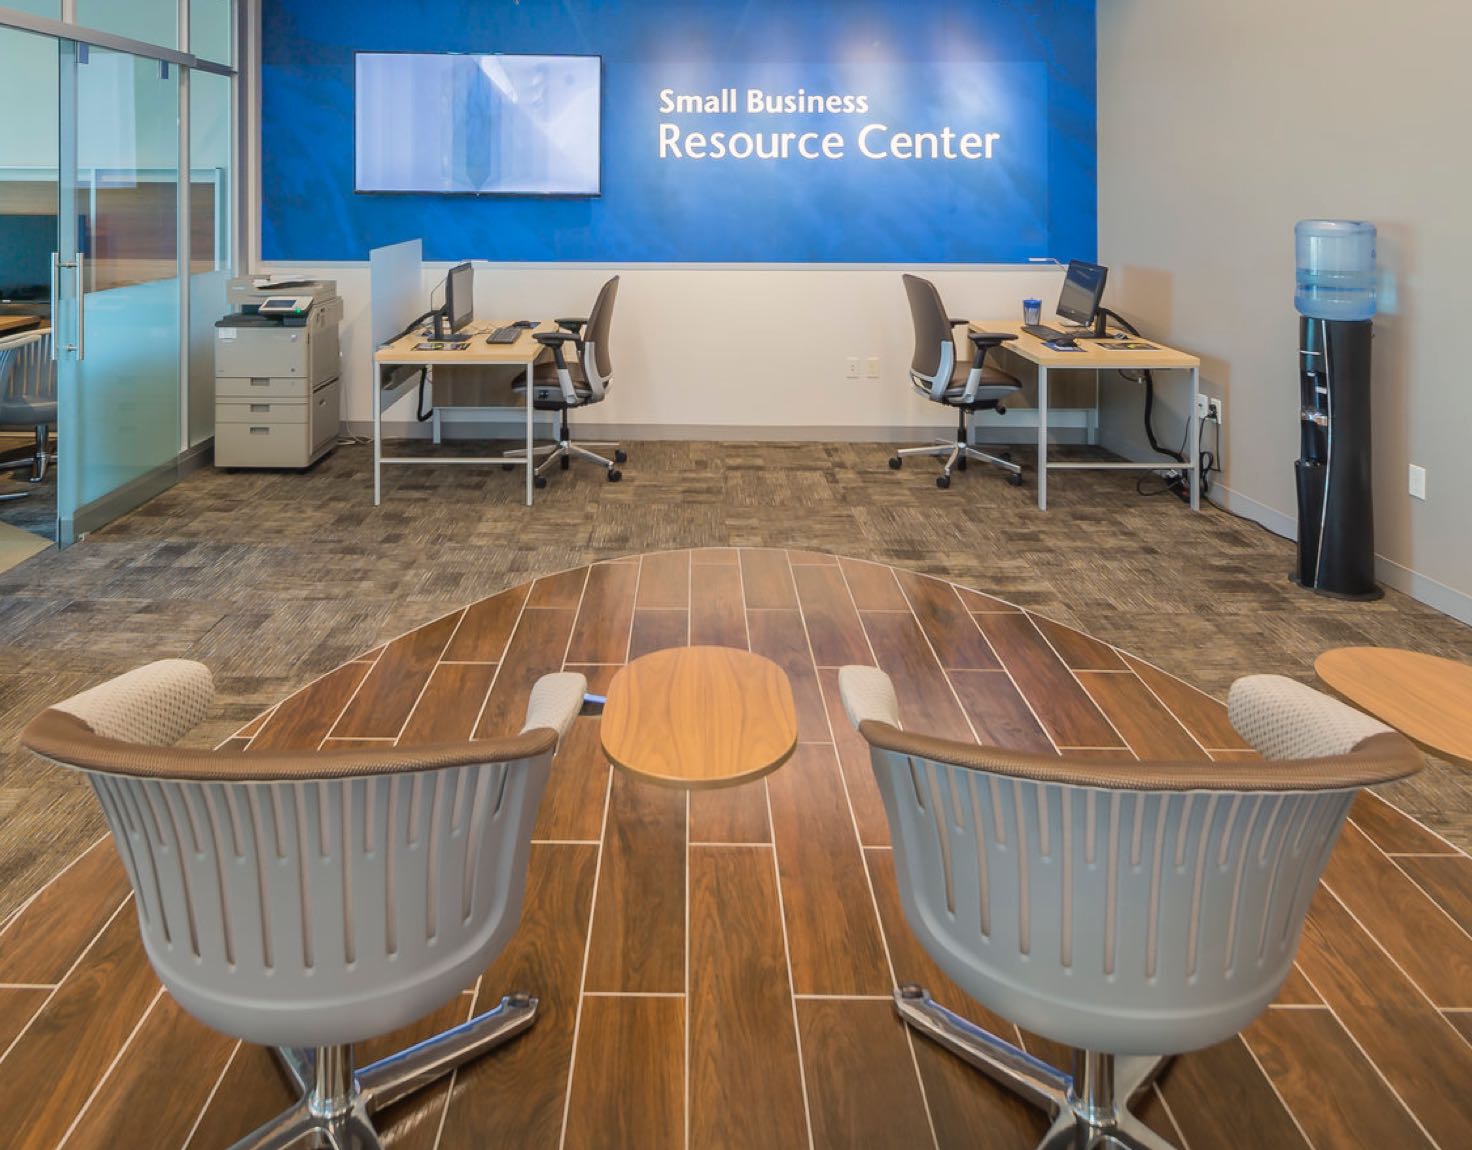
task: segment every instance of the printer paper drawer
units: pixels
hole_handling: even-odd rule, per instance
[[[310,384],[305,377],[282,377],[256,376],[252,377],[216,376],[216,398],[223,399],[279,400],[284,399],[306,400]]]
[[[232,402],[216,401],[216,424],[303,424],[307,422],[307,404],[300,401],[282,401]]]
[[[216,328],[215,359],[217,376],[308,376],[308,328],[263,328],[251,327],[242,329]]]
[[[307,440],[308,429],[305,422],[293,424],[218,423],[215,436],[215,465],[222,468],[239,467],[306,467],[311,460]]]

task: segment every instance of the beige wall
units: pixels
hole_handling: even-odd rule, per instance
[[[1376,540],[1381,578],[1472,622],[1472,389],[1467,352],[1472,283],[1472,159],[1466,149],[1466,117],[1472,104],[1472,6],[1427,0],[1386,5],[1366,0],[1240,0],[1212,4],[1171,0],[1100,0],[1098,78],[1101,260],[1112,268],[1108,302],[1154,335],[1203,354],[1203,389],[1225,398],[1227,504],[1285,532],[1296,516],[1291,464],[1297,455],[1296,313],[1293,308],[1293,224],[1306,217],[1364,218],[1377,223],[1386,288],[1374,346]],[[1104,421],[1106,443],[1134,450],[1141,439],[1138,397],[1121,388]],[[1179,443],[1184,405],[1164,387],[1157,425],[1163,439]],[[1406,493],[1409,462],[1428,469],[1428,499],[1415,502]]]

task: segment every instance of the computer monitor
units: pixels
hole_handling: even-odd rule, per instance
[[[1093,324],[1097,315],[1107,276],[1107,268],[1100,265],[1073,260],[1068,263],[1065,279],[1056,308],[1059,317],[1081,326],[1087,326]]]
[[[436,315],[436,338],[444,337],[439,328],[439,314],[443,315],[448,335],[459,332],[473,322],[473,264],[468,261],[449,269],[445,283],[445,301],[442,311]]]

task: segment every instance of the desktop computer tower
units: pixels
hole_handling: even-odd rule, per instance
[[[1371,477],[1371,401],[1370,378],[1372,321],[1300,317],[1300,456],[1295,465],[1299,516],[1298,560],[1293,579],[1303,586],[1325,594],[1349,598],[1374,599],[1382,594],[1374,578],[1374,540]]]

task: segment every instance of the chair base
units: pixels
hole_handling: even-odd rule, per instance
[[[1177,1150],[1172,1144],[1149,1129],[1127,1109],[1129,1102],[1151,1085],[1168,1061],[1164,1058],[1120,1057],[1093,1051],[1077,1051],[1072,1075],[1053,1067],[937,1004],[924,989],[910,984],[893,991],[895,1009],[904,1022],[1051,1116],[1052,1124],[1037,1150],[1090,1150],[1110,1148],[1129,1150]]]
[[[311,1147],[328,1150],[380,1150],[381,1144],[371,1116],[444,1076],[454,1069],[502,1044],[534,1023],[539,1000],[524,993],[505,996],[494,1010],[354,1072],[351,1045],[316,1048],[279,1048],[275,1051],[302,1100],[234,1145],[230,1150],[281,1150]]]

